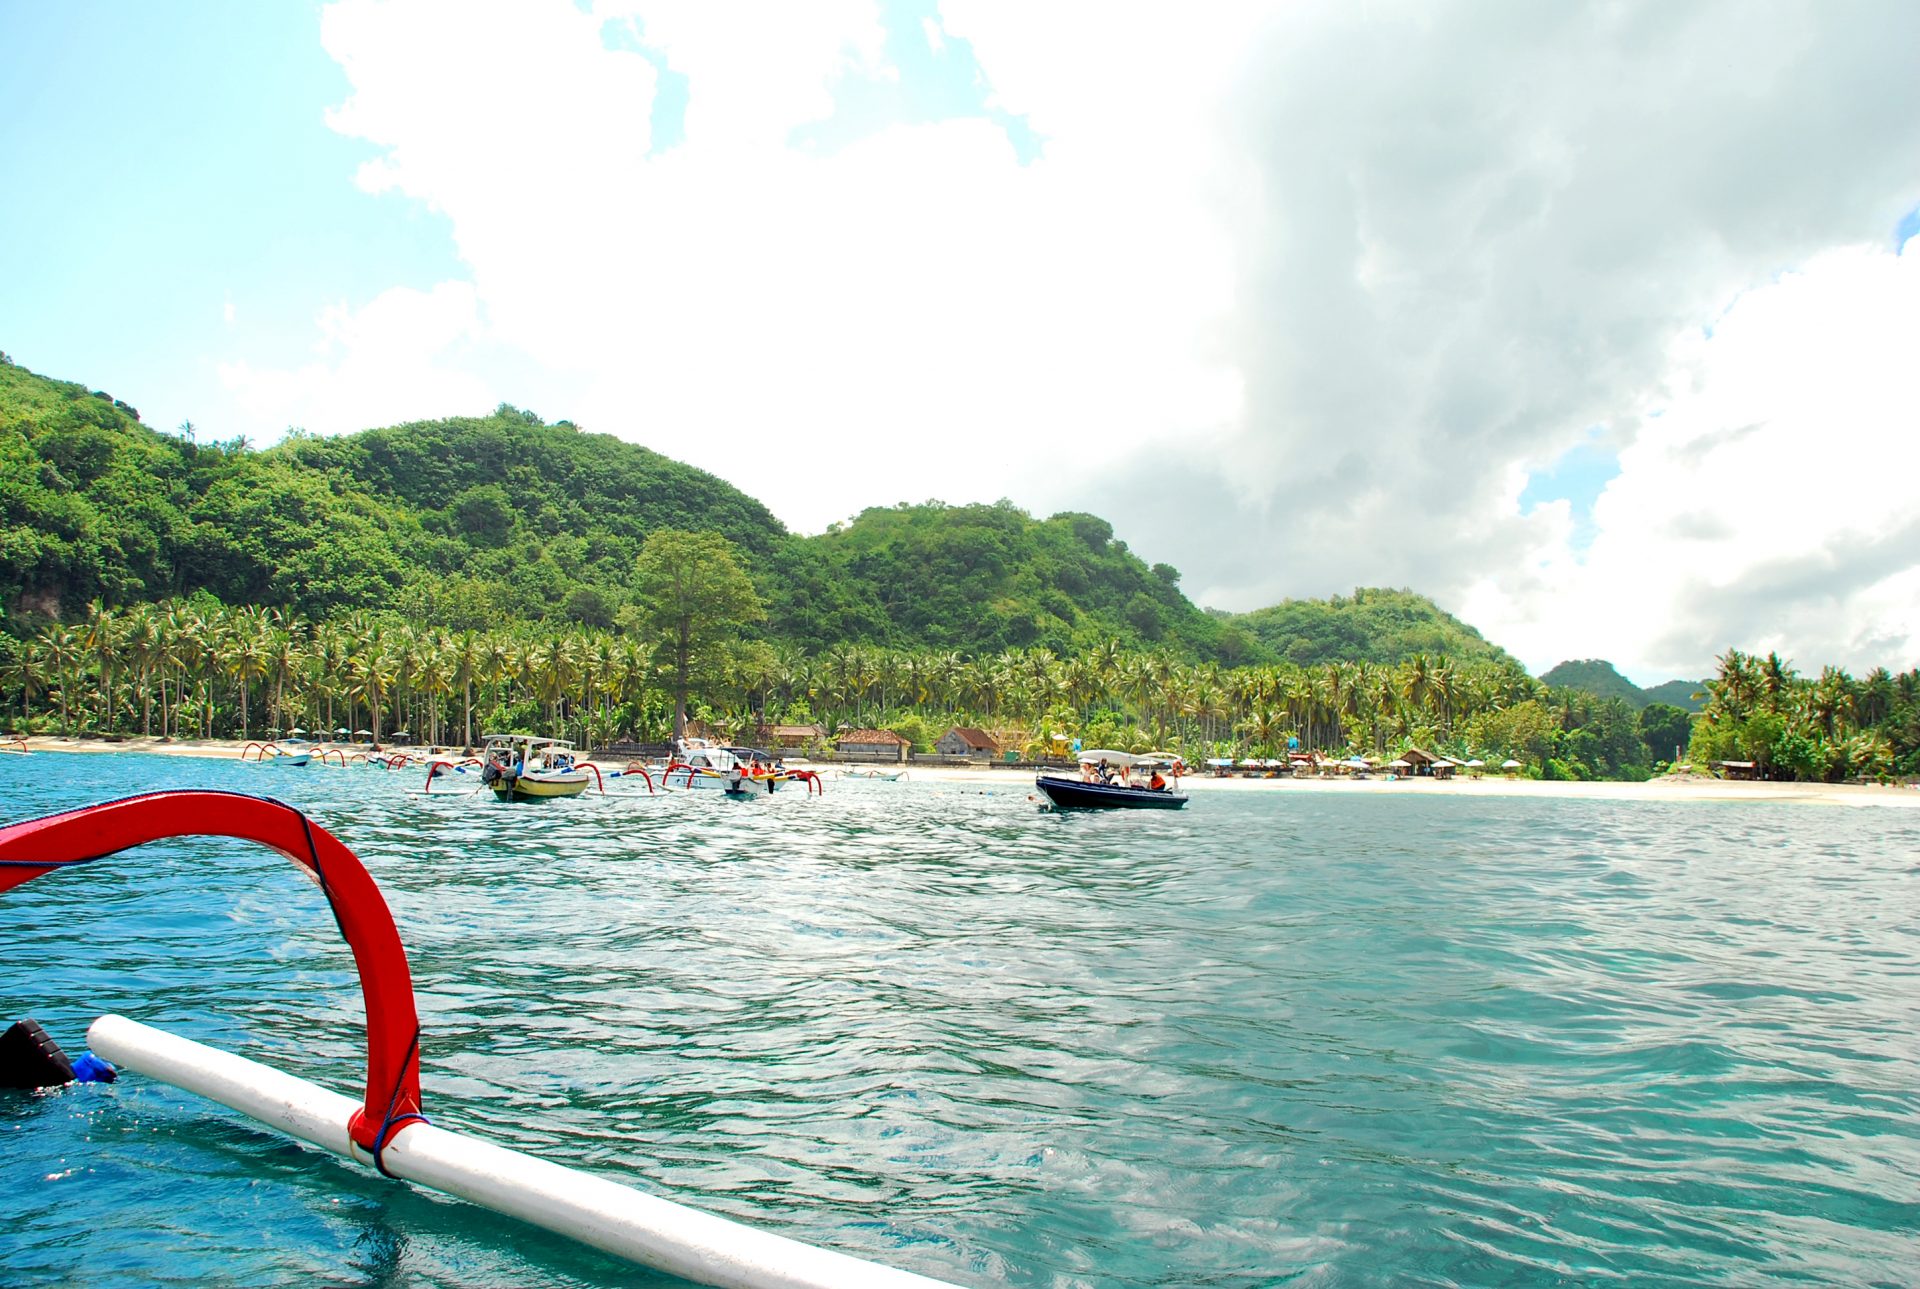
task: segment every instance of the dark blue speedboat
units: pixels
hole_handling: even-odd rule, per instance
[[[1187,804],[1188,798],[1185,794],[1146,787],[1115,786],[1062,776],[1042,774],[1036,777],[1036,785],[1057,808],[1113,809],[1118,808],[1151,809],[1179,809]]]

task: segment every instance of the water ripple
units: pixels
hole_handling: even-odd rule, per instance
[[[1021,785],[853,784],[747,802],[629,788],[543,808],[420,793],[418,774],[44,755],[0,761],[0,816],[10,819],[155,786],[271,791],[301,805],[361,854],[389,896],[416,974],[428,1107],[438,1120],[793,1235],[969,1284],[1091,1285],[1906,1282],[1920,1261],[1920,937],[1912,884],[1920,830],[1901,813],[1774,806],[1202,795],[1187,812],[1150,817],[1040,815]],[[192,1097],[131,1077],[117,1086],[0,1097],[0,1261],[10,1281],[598,1285],[637,1282],[630,1267],[284,1142]],[[74,1043],[95,1014],[116,1009],[351,1091],[360,1068],[358,983],[321,902],[282,859],[235,843],[172,842],[30,884],[0,901],[1,1003]]]

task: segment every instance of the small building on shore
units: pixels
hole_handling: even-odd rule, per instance
[[[1411,775],[1433,775],[1436,763],[1442,759],[1431,753],[1420,748],[1411,746],[1401,754],[1400,759],[1408,763],[1407,773]]]
[[[842,732],[835,741],[836,750],[843,756],[866,759],[905,762],[909,748],[908,741],[890,730],[862,729]]]
[[[755,742],[764,747],[783,750],[808,748],[826,742],[827,731],[822,726],[815,724],[758,726],[755,731]]]
[[[997,755],[999,748],[998,742],[984,731],[968,727],[953,727],[938,739],[934,745],[936,751],[946,756],[978,756],[991,758]]]

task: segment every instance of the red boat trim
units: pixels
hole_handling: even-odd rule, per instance
[[[406,955],[389,908],[370,874],[349,848],[294,807],[268,798],[221,791],[165,791],[133,796],[0,828],[0,893],[51,871],[87,863],[151,841],[190,836],[222,836],[257,842],[285,855],[320,886],[359,971],[367,1020],[367,1080],[363,1103],[347,1125],[353,1141],[376,1154],[398,1128],[420,1116],[419,1025]]]

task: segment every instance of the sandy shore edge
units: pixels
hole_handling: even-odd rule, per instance
[[[1641,783],[1609,782],[1551,782],[1493,777],[1447,781],[1427,779],[1297,780],[1221,779],[1191,775],[1182,781],[1183,789],[1199,795],[1217,792],[1375,794],[1445,797],[1495,797],[1674,802],[1769,802],[1866,807],[1920,808],[1920,791],[1911,785],[1898,786],[1727,781],[1700,777],[1668,777]],[[236,760],[247,743],[240,740],[169,740],[132,737],[122,741],[36,736],[25,739],[30,751],[110,754],[126,752]],[[908,781],[1031,786],[1032,770],[911,765],[905,768]],[[812,767],[831,781],[846,767],[821,763]],[[425,749],[408,749],[409,756],[425,757]]]

